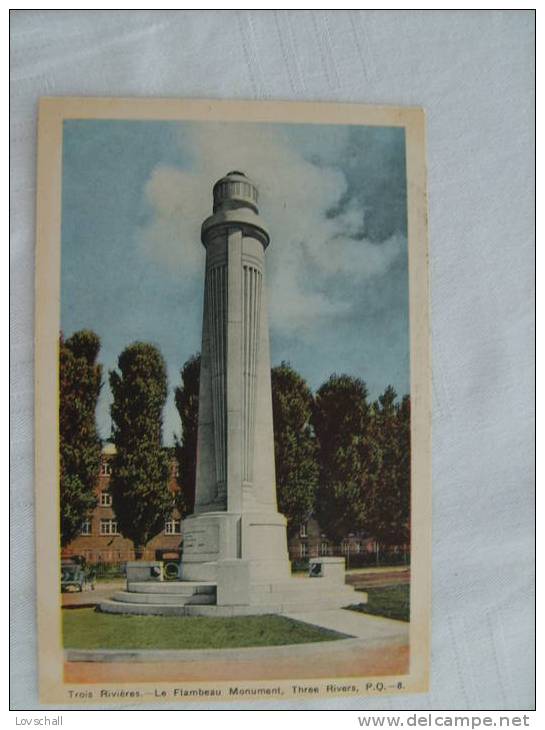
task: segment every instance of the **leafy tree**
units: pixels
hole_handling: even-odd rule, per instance
[[[319,471],[317,459],[317,446],[310,422],[313,404],[313,396],[304,379],[286,363],[279,365],[271,370],[275,457],[278,504],[280,512],[284,514],[288,521],[288,530],[292,531],[308,519],[314,508]]]
[[[133,542],[137,559],[141,559],[146,544],[164,528],[165,519],[170,515],[173,505],[173,497],[168,487],[169,467],[168,456],[162,446],[162,415],[167,395],[167,383],[165,363],[159,351],[151,344],[136,342],[126,348],[118,358],[118,371],[110,371],[110,384],[113,396],[111,411],[113,426],[113,438],[117,451],[112,464],[112,474],[110,485],[113,507],[121,534]]]
[[[182,431],[181,440],[175,435],[175,455],[178,463],[179,483],[181,487],[178,500],[178,508],[181,514],[190,514],[194,511],[196,476],[196,468],[198,421],[200,366],[201,359],[199,353],[189,358],[184,364],[180,372],[182,385],[175,388],[175,402],[181,421]]]
[[[101,386],[102,369],[96,361],[100,347],[100,340],[94,332],[81,329],[66,340],[60,334],[59,353],[59,424],[60,458],[60,522],[62,546],[66,546],[79,534],[83,521],[96,505],[94,490],[98,476],[100,461],[101,443],[97,433],[95,413]]]
[[[373,432],[380,454],[380,463],[377,473],[374,488],[371,515],[372,531],[379,544],[387,546],[406,544],[409,538],[410,486],[410,407],[409,396],[404,397],[400,406],[396,401],[397,393],[389,385],[374,405]]]
[[[368,432],[370,414],[365,383],[360,379],[346,375],[333,375],[317,391],[313,416],[313,425],[319,444],[320,477],[316,500],[316,513],[320,525],[332,540],[339,541],[350,531],[364,528],[368,522],[374,475],[378,458],[375,445]]]

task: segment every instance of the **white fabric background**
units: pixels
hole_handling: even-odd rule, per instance
[[[528,709],[533,707],[533,461],[534,183],[533,179],[534,21],[531,12],[464,11],[15,11],[12,16],[12,342],[12,707],[37,710],[33,482],[33,301],[36,108],[40,95],[170,96],[177,97],[306,100],[422,105],[427,111],[430,260],[431,267],[434,401],[433,426],[433,647],[431,689],[427,695],[284,703],[282,707],[378,709]],[[241,706],[280,708],[278,703]]]

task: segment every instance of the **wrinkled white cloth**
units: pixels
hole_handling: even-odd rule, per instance
[[[530,11],[227,11],[14,11],[11,18],[12,230],[11,350],[12,354],[12,708],[37,709],[33,479],[33,308],[36,110],[41,95],[140,96],[304,100],[420,105],[426,109],[433,348],[433,638],[431,688],[429,694],[299,702],[261,702],[258,708],[449,709],[529,709],[533,707],[533,484],[533,434],[534,212],[533,199],[534,19]]]

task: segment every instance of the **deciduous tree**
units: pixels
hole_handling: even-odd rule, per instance
[[[133,542],[137,559],[141,559],[146,544],[164,528],[166,518],[171,514],[173,506],[173,496],[168,487],[169,467],[167,454],[162,446],[163,410],[167,394],[167,383],[165,363],[159,351],[151,344],[136,342],[125,349],[118,358],[118,371],[110,371],[110,384],[113,396],[111,411],[113,426],[113,438],[116,448],[116,454],[113,460],[110,488],[114,510],[120,533]]]
[[[95,412],[101,387],[102,369],[96,361],[100,347],[99,337],[90,330],[80,330],[65,341],[61,333],[59,347],[59,431],[60,453],[60,525],[62,546],[69,544],[80,532],[82,523],[96,505],[94,490],[98,476],[100,461],[101,443],[97,432]]]
[[[198,417],[200,370],[200,353],[189,358],[184,364],[180,372],[182,384],[175,389],[175,402],[181,421],[181,438],[175,437],[175,454],[178,464],[179,482],[181,489],[179,494],[178,507],[182,514],[191,514],[194,508],[195,496]]]
[[[376,448],[369,436],[369,406],[367,402],[367,388],[362,380],[346,375],[333,375],[316,392],[313,423],[319,446],[320,477],[316,500],[316,512],[320,525],[332,540],[339,541],[351,531],[365,528],[368,522],[373,480],[377,459]]]
[[[276,476],[279,511],[286,516],[288,523],[288,531],[292,531],[308,519],[314,509],[319,470],[317,459],[317,443],[310,423],[312,414],[313,396],[305,380],[286,363],[282,362],[280,366],[274,367],[271,372]]]
[[[374,486],[370,524],[373,534],[382,546],[405,545],[409,539],[410,487],[410,404],[409,397],[405,396],[400,405],[397,401],[397,395],[393,387],[388,386],[374,405],[373,424],[372,430],[380,455],[380,462]]]

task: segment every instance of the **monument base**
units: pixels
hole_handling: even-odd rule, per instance
[[[286,546],[286,519],[277,512],[253,512],[239,513],[220,511],[202,513],[185,518],[182,529],[184,548],[181,575],[182,580],[211,581],[217,582],[220,578],[219,567],[241,559],[248,564],[248,578],[251,583],[287,580],[291,574],[289,558]]]
[[[127,582],[127,590],[116,593],[111,600],[100,603],[100,610],[110,613],[194,616],[227,616],[293,613],[342,608],[354,604],[367,603],[367,595],[345,584],[344,558],[315,558],[311,564],[311,577],[289,577],[282,580],[262,580],[257,582],[252,580],[251,561],[239,559],[217,561],[214,565],[217,581],[202,581],[186,580],[167,582]]]

